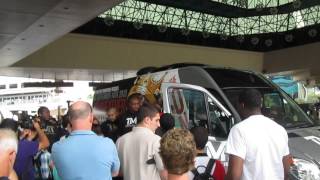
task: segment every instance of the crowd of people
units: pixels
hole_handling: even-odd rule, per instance
[[[106,110],[107,120],[101,123],[94,115],[91,105],[87,102],[79,101],[72,104],[63,119],[61,125],[51,117],[49,109],[45,107],[40,107],[37,116],[30,122],[22,125],[11,119],[4,119],[0,125],[0,180],[13,180],[17,179],[24,180],[66,180],[87,179],[98,180],[113,179],[136,180],[196,180],[205,179],[222,180],[226,179],[233,180],[241,179],[246,180],[274,180],[287,179],[290,163],[287,133],[283,128],[272,120],[262,115],[260,110],[262,97],[256,89],[249,89],[240,94],[238,111],[244,120],[234,126],[231,130],[227,141],[226,152],[229,156],[229,163],[226,175],[225,169],[221,162],[208,156],[205,150],[209,135],[206,127],[194,127],[190,130],[175,128],[175,121],[172,115],[159,112],[159,108],[148,103],[142,103],[141,96],[134,94],[128,98],[127,110],[121,114],[117,108],[110,108]]]

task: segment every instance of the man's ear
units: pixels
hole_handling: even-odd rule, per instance
[[[144,118],[145,123],[149,124],[149,123],[151,120],[152,119],[148,116]]]
[[[16,151],[15,150],[12,150],[9,152],[10,164],[13,169],[13,167],[16,157]]]
[[[90,113],[89,117],[89,121],[92,125],[93,121],[93,115],[94,114]]]

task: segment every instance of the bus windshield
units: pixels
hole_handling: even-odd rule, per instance
[[[271,88],[261,88],[257,89],[261,92],[263,98],[262,113],[266,116],[274,120],[281,125],[287,129],[296,128],[309,127],[313,126],[313,122],[310,119],[294,101],[282,92],[278,92]],[[236,108],[236,105],[239,93],[244,89],[239,88],[235,89],[223,89],[229,99]]]
[[[277,88],[272,86],[273,85],[267,82],[268,80],[254,73],[246,71],[242,71],[230,69],[223,69],[207,68],[206,71],[211,75],[218,85],[224,92],[229,100],[236,109],[237,106],[239,93],[245,89],[250,88],[254,88],[260,91],[263,97],[262,112],[264,115],[274,120],[281,125],[287,129],[309,127],[314,126],[314,124],[310,118],[285,92]]]

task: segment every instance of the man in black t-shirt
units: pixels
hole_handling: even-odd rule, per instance
[[[118,121],[118,135],[119,137],[131,131],[133,127],[137,125],[137,113],[141,105],[141,95],[139,94],[132,94],[132,95],[128,97],[128,101],[127,103],[128,107],[127,111],[123,113],[120,117]]]
[[[54,143],[59,140],[60,136],[59,138],[58,131],[59,127],[58,123],[55,119],[50,116],[50,112],[48,108],[44,106],[41,106],[38,110],[38,115],[41,121],[41,125],[44,130],[44,131],[48,138],[50,143],[49,149],[49,152],[51,152],[51,148],[53,144]]]
[[[118,120],[119,112],[117,108],[113,107],[109,109],[108,109],[106,113],[107,113],[107,117],[106,121],[104,121],[101,125],[101,130],[104,136],[107,137],[111,138],[115,143],[118,137]]]

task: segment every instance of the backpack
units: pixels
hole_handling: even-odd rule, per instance
[[[214,180],[214,179],[211,174],[210,174],[215,162],[215,160],[214,159],[210,159],[207,165],[204,173],[199,173],[198,170],[199,167],[203,167],[204,166],[199,166],[194,169],[191,171],[194,175],[194,176],[193,180]]]

